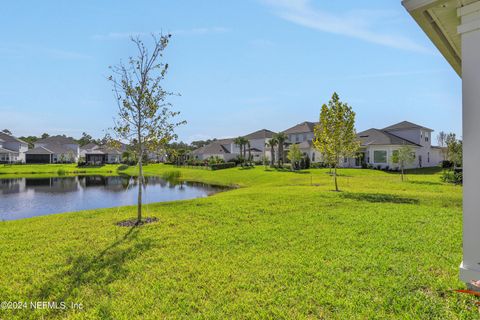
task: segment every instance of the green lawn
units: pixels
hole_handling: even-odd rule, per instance
[[[0,223],[0,301],[62,301],[82,303],[85,311],[0,311],[0,319],[70,318],[75,319],[193,319],[263,318],[280,319],[477,319],[479,315],[472,299],[451,291],[464,286],[458,279],[458,267],[461,261],[461,187],[441,183],[437,172],[431,170],[408,175],[408,181],[401,183],[399,175],[370,170],[342,169],[339,181],[342,192],[336,193],[328,170],[312,170],[301,173],[267,171],[262,167],[243,170],[239,168],[217,171],[182,169],[161,165],[146,166],[147,174],[160,175],[171,170],[181,170],[183,179],[242,187],[204,199],[146,205],[146,213],[159,219],[158,223],[132,229],[115,226],[115,222],[135,216],[135,208],[106,209],[62,214]],[[7,173],[1,166],[0,173]]]

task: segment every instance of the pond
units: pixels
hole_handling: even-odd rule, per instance
[[[136,204],[138,188],[137,179],[129,176],[82,176],[68,177],[32,178],[0,179],[0,221],[13,220],[57,213],[132,205]],[[144,203],[148,203],[181,200],[205,197],[220,191],[224,188],[199,183],[184,182],[178,183],[170,182],[157,177],[146,177],[143,196]]]

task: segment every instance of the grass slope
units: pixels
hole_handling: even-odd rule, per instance
[[[412,174],[402,184],[399,175],[369,170],[340,170],[340,193],[332,192],[332,179],[326,170],[312,170],[302,173],[267,171],[262,168],[243,170],[238,168],[218,171],[179,169],[161,165],[146,166],[147,174],[160,175],[173,170],[181,170],[183,179],[243,187],[202,199],[146,205],[146,215],[158,217],[161,222],[134,229],[116,227],[113,223],[136,215],[133,207],[76,212],[0,223],[0,301],[61,301],[83,303],[84,311],[37,310],[11,311],[0,310],[0,318],[34,319],[39,318],[100,319],[224,318],[327,319],[477,319],[478,313],[472,299],[451,291],[464,286],[458,279],[458,266],[461,260],[461,187],[440,183],[438,173]]]

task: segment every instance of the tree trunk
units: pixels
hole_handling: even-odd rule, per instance
[[[334,170],[334,175],[335,187],[335,191],[339,192],[337,191],[339,191],[337,179],[337,168],[335,165]]]
[[[138,196],[137,215],[137,223],[140,223],[142,219],[142,205],[143,177],[143,173],[142,158],[144,157],[140,157],[139,163],[139,167],[138,186]]]
[[[274,148],[275,147],[271,146],[271,157],[270,161],[271,167],[273,167],[275,162],[275,153]]]
[[[402,166],[401,171],[401,180],[403,183],[404,179],[404,169]]]

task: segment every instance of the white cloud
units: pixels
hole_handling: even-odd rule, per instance
[[[316,8],[312,5],[311,0],[260,0],[264,3],[272,7],[276,15],[286,20],[305,27],[324,32],[342,35],[393,48],[424,53],[431,53],[431,50],[402,35],[385,33],[377,30],[382,30],[383,23],[386,23],[386,17],[392,18],[392,13],[387,11],[378,11],[360,10],[352,11],[341,14],[335,14]]]

